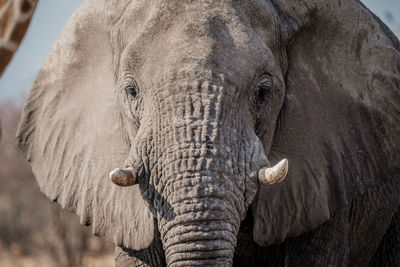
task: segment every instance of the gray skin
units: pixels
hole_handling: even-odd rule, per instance
[[[181,1],[110,1],[88,0],[74,13],[39,73],[27,100],[18,134],[18,142],[31,164],[42,191],[52,200],[80,215],[81,223],[93,226],[93,233],[111,239],[116,245],[116,262],[118,266],[177,266],[214,265],[307,266],[386,265],[399,263],[399,215],[394,216],[400,203],[399,169],[400,165],[400,51],[399,42],[387,28],[358,1],[325,0]],[[258,184],[256,172],[261,167],[276,163],[283,158],[289,159],[289,173],[283,183],[267,186]],[[111,183],[107,174],[116,167],[131,167],[138,175],[138,185],[122,188]]]

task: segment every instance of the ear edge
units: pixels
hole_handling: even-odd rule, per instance
[[[334,203],[331,196],[326,200],[323,209],[329,213],[319,218],[321,219],[314,218],[312,223],[303,224],[302,229],[298,229],[292,225],[287,228],[288,229],[293,228],[285,233],[282,238],[273,228],[268,234],[264,228],[271,227],[279,227],[280,222],[282,222],[282,218],[281,214],[277,211],[271,211],[268,213],[277,215],[280,219],[274,219],[272,215],[263,221],[258,218],[260,214],[254,211],[254,219],[255,223],[253,228],[254,232],[255,241],[259,244],[268,245],[283,239],[287,237],[299,234],[305,231],[313,229],[322,223],[330,219],[330,214],[343,207],[348,206],[352,199],[352,194],[355,192],[346,189],[346,196],[337,203]],[[257,209],[257,205],[270,205],[272,206],[278,203],[285,203],[285,198],[290,199],[293,188],[289,190],[283,190],[281,185],[277,185],[277,187],[273,186],[275,190],[268,190],[260,193],[267,195],[275,194],[276,196],[265,199],[257,197],[255,206]],[[320,8],[317,3],[314,8],[310,9],[306,12],[303,12],[304,15],[306,13],[313,17],[307,19],[298,19],[299,23],[301,26],[297,32],[296,39],[294,43],[301,41],[302,37],[302,34],[307,33],[314,31],[312,27],[312,22],[319,21],[319,16],[323,17],[320,12],[324,12],[321,7]],[[285,153],[297,152],[290,149],[283,150],[285,151],[279,150],[272,152],[272,157],[279,158],[288,157],[291,162],[296,161],[296,159],[289,157]],[[361,166],[357,164],[360,158],[358,157],[352,157],[347,159],[347,161],[344,161],[339,157],[332,158],[342,164],[347,165],[355,161],[355,167]],[[379,183],[385,184],[391,180],[393,176],[388,174],[388,178],[376,177],[380,182]],[[278,123],[276,132],[280,133],[287,130],[283,124],[280,127]],[[361,193],[366,191],[372,184],[369,185],[361,186],[360,190],[355,190]],[[296,101],[291,101],[292,108],[288,108],[289,110],[294,107],[292,106],[301,105],[301,101],[294,99],[292,99]],[[395,49],[396,47],[397,38],[392,44],[386,42],[387,47],[393,46]],[[364,12],[359,10],[359,16],[369,17]],[[296,177],[289,176],[284,183],[290,183],[290,179]],[[276,0],[281,4],[284,2],[286,2],[286,8],[288,5],[288,1],[282,1]],[[377,31],[383,32],[385,27],[380,26],[381,31],[378,29]],[[286,117],[285,110],[279,115],[283,114],[282,117]],[[392,166],[396,166],[395,160],[392,160]],[[372,135],[366,140],[374,138],[374,134],[370,134]],[[295,215],[288,213],[284,213],[290,217]],[[388,54],[381,54],[385,57],[389,59]],[[369,19],[373,25],[374,22],[371,19],[371,13]],[[328,159],[320,159],[324,162],[328,162]],[[292,164],[291,171],[295,169]],[[389,40],[392,39],[387,35],[386,35]],[[379,119],[376,117],[372,116],[371,118]],[[291,14],[292,17],[297,17],[293,14]],[[394,130],[390,133],[394,133],[397,131]],[[343,187],[338,190],[344,190]],[[284,106],[288,103],[285,101]],[[326,3],[321,3],[322,6]],[[357,4],[352,2],[355,6]],[[395,144],[399,145],[397,141]],[[284,124],[285,120],[281,123]],[[292,11],[296,9],[290,9]],[[296,46],[295,49],[299,49]],[[383,127],[387,128],[387,125]],[[307,141],[309,139],[303,139]],[[306,155],[302,156],[306,158]],[[300,179],[298,176],[296,179]]]

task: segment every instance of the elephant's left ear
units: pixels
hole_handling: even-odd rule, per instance
[[[253,209],[254,219],[254,238],[259,245],[267,245],[284,240],[287,236],[294,236],[315,228],[327,220],[340,209],[349,206],[355,197],[368,191],[392,183],[398,183],[400,166],[400,48],[399,41],[382,22],[357,0],[313,0],[307,1],[275,0],[281,14],[298,23],[300,27],[292,46],[288,50],[288,70],[286,76],[286,98],[281,112],[274,142],[270,154],[273,163],[282,158],[289,158],[289,172],[284,182],[269,187],[261,186]]]
[[[32,165],[32,169],[42,191],[51,199],[60,203],[62,207],[78,214],[82,224],[92,225],[94,233],[112,240],[115,244],[137,250],[148,247],[154,239],[154,219],[144,202],[138,186],[122,188],[116,186],[109,180],[109,173],[117,166],[122,166],[129,153],[128,147],[123,141],[120,131],[118,115],[118,106],[115,100],[115,76],[109,22],[119,12],[131,1],[117,1],[87,0],[78,8],[59,37],[38,74],[26,101],[18,133],[19,145]]]

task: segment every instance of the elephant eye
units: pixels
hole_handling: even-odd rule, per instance
[[[128,97],[135,98],[137,95],[136,88],[132,86],[130,86],[125,89],[125,90]]]
[[[258,99],[262,100],[266,100],[267,99],[269,94],[270,88],[266,87],[260,87],[258,90],[258,91],[257,95]]]
[[[272,86],[272,81],[271,77],[267,76],[268,75],[263,75],[258,82],[256,87],[255,96],[258,103],[261,103],[267,101],[270,97],[270,93]]]

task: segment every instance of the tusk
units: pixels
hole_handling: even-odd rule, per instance
[[[258,180],[261,184],[268,185],[274,184],[280,182],[285,178],[288,171],[288,159],[284,159],[279,162],[279,163],[272,167],[264,167],[259,170],[258,175]]]
[[[123,186],[124,187],[134,185],[138,183],[137,175],[133,170],[133,168],[128,168],[120,169],[122,168],[117,168],[110,172],[110,178],[113,183],[119,186]]]

